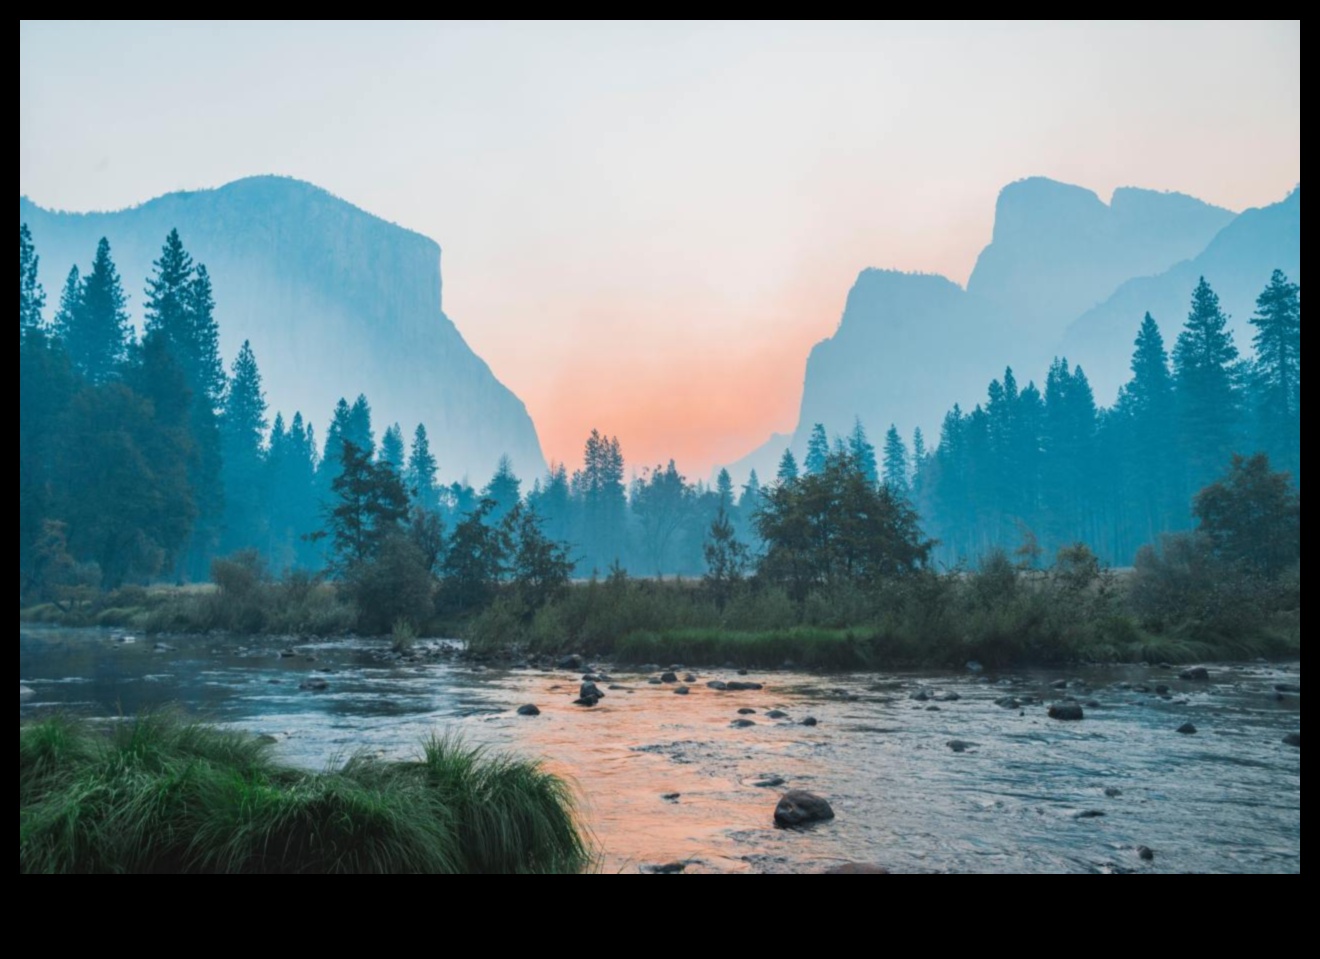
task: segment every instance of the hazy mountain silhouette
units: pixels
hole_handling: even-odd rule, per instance
[[[172,193],[130,209],[107,213],[76,214],[48,211],[20,197],[20,220],[29,223],[40,258],[40,279],[54,302],[71,264],[85,271],[101,236],[107,236],[139,326],[144,284],[168,231],[176,226],[188,251],[209,269],[214,285],[223,351],[228,364],[245,338],[252,340],[272,413],[302,411],[323,438],[337,398],[367,394],[378,439],[387,424],[398,421],[408,437],[417,422],[425,423],[443,476],[482,482],[494,472],[500,454],[508,454],[522,475],[536,475],[546,466],[534,425],[521,400],[498,380],[443,311],[439,245],[431,239],[378,218],[310,184],[289,178],[266,176],[243,179],[214,190]]]
[[[1087,311],[1068,327],[1058,351],[1084,363],[1098,399],[1108,404],[1119,386],[1128,379],[1132,344],[1144,313],[1149,311],[1159,324],[1170,349],[1187,316],[1191,293],[1202,275],[1219,295],[1222,308],[1230,315],[1237,346],[1249,354],[1252,331],[1247,322],[1255,309],[1255,300],[1267,284],[1274,268],[1282,269],[1292,281],[1300,284],[1300,186],[1279,203],[1245,211],[1224,228],[1201,253],[1156,275],[1130,279],[1102,303]]]
[[[1063,355],[1084,367],[1102,404],[1111,404],[1124,375],[1134,336],[1145,309],[1163,309],[1170,345],[1200,269],[1211,279],[1211,266],[1224,275],[1226,308],[1255,299],[1276,264],[1287,270],[1299,263],[1299,217],[1253,210],[1241,216],[1182,194],[1121,187],[1108,205],[1087,189],[1035,176],[1006,186],[998,197],[992,241],[981,253],[966,290],[942,277],[866,269],[855,282],[836,333],[813,348],[807,362],[799,420],[790,446],[800,458],[813,423],[823,422],[831,434],[848,432],[858,415],[877,448],[889,424],[896,423],[906,440],[919,425],[933,446],[942,416],[956,401],[966,409],[984,400],[987,383],[1012,365],[1020,386],[1043,378],[1052,356]],[[729,467],[736,481],[754,467],[762,478],[772,474],[784,444],[773,439]]]
[[[1006,307],[1022,334],[1056,335],[1070,321],[1109,296],[1125,280],[1162,271],[1173,264],[1198,254],[1235,214],[1185,195],[1132,188],[1118,188],[1107,205],[1093,191],[1035,176],[1007,185],[998,196],[992,242],[981,252],[966,289]]]

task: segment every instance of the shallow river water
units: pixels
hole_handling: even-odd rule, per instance
[[[609,668],[604,698],[594,709],[574,706],[582,671],[494,670],[442,661],[422,664],[381,663],[382,642],[299,643],[296,656],[281,658],[279,641],[169,638],[167,651],[142,637],[126,644],[101,631],[36,630],[20,629],[20,718],[34,718],[56,709],[108,717],[173,704],[206,719],[273,736],[277,754],[290,763],[318,769],[359,748],[391,757],[410,756],[430,733],[456,732],[468,742],[538,757],[575,783],[603,872],[643,872],[655,865],[682,862],[687,872],[804,872],[848,862],[877,863],[895,872],[1300,872],[1300,749],[1282,741],[1300,729],[1300,664],[1209,664],[1209,681],[1180,680],[1177,669],[1137,666],[1001,673],[890,672],[818,675],[783,671],[696,670],[687,695],[674,695],[674,685],[647,683],[656,674]],[[771,820],[778,796],[794,787],[827,797],[837,817],[806,830],[777,830]],[[1082,722],[1047,719],[1046,704],[1070,696],[1085,706]],[[705,685],[709,680],[759,681],[760,691],[720,692]],[[308,678],[328,682],[321,692],[298,688]],[[536,703],[541,716],[518,716],[515,708]],[[1009,696],[1024,702],[1018,709],[997,705]],[[1154,851],[1153,861],[1139,858],[1141,845]],[[1194,735],[1176,731],[1190,721]]]

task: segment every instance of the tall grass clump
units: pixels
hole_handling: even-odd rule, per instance
[[[265,745],[247,734],[226,731],[161,714],[121,723],[107,733],[60,717],[20,726],[20,873],[401,873],[576,872],[588,865],[589,855],[568,785],[530,761],[489,754],[446,738],[427,742],[418,760],[397,763],[354,756],[335,770],[313,775],[275,764]]]

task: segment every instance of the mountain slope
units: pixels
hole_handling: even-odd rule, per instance
[[[1144,313],[1149,311],[1159,323],[1170,351],[1185,320],[1192,291],[1203,275],[1219,295],[1222,308],[1229,314],[1237,345],[1244,354],[1250,352],[1251,330],[1247,321],[1254,311],[1256,298],[1268,283],[1273,268],[1282,269],[1293,282],[1300,283],[1300,186],[1280,203],[1245,211],[1223,229],[1200,254],[1156,275],[1132,279],[1120,286],[1110,297],[1075,320],[1064,334],[1059,351],[1084,363],[1099,401],[1111,402],[1119,386],[1127,380],[1132,343]]]
[[[214,285],[224,355],[230,360],[244,339],[250,339],[258,357],[272,413],[302,411],[322,437],[337,398],[367,394],[378,438],[388,423],[400,421],[408,437],[417,422],[425,423],[444,477],[468,476],[478,485],[494,472],[499,455],[507,453],[521,473],[531,476],[545,467],[535,428],[522,402],[494,376],[443,312],[439,246],[430,239],[380,219],[312,185],[283,177],[253,177],[213,190],[170,194],[130,209],[108,213],[73,214],[47,211],[20,197],[20,220],[29,223],[40,257],[41,280],[53,302],[72,263],[85,270],[100,236],[108,237],[136,319],[140,323],[144,284],[169,229],[177,227],[188,251],[209,269]]]

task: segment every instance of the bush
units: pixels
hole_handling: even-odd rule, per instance
[[[345,592],[357,609],[359,630],[368,635],[379,635],[389,632],[397,620],[405,620],[416,626],[427,622],[432,610],[432,579],[418,547],[402,536],[393,536],[385,541],[374,558],[357,563],[348,569],[344,582]]]

